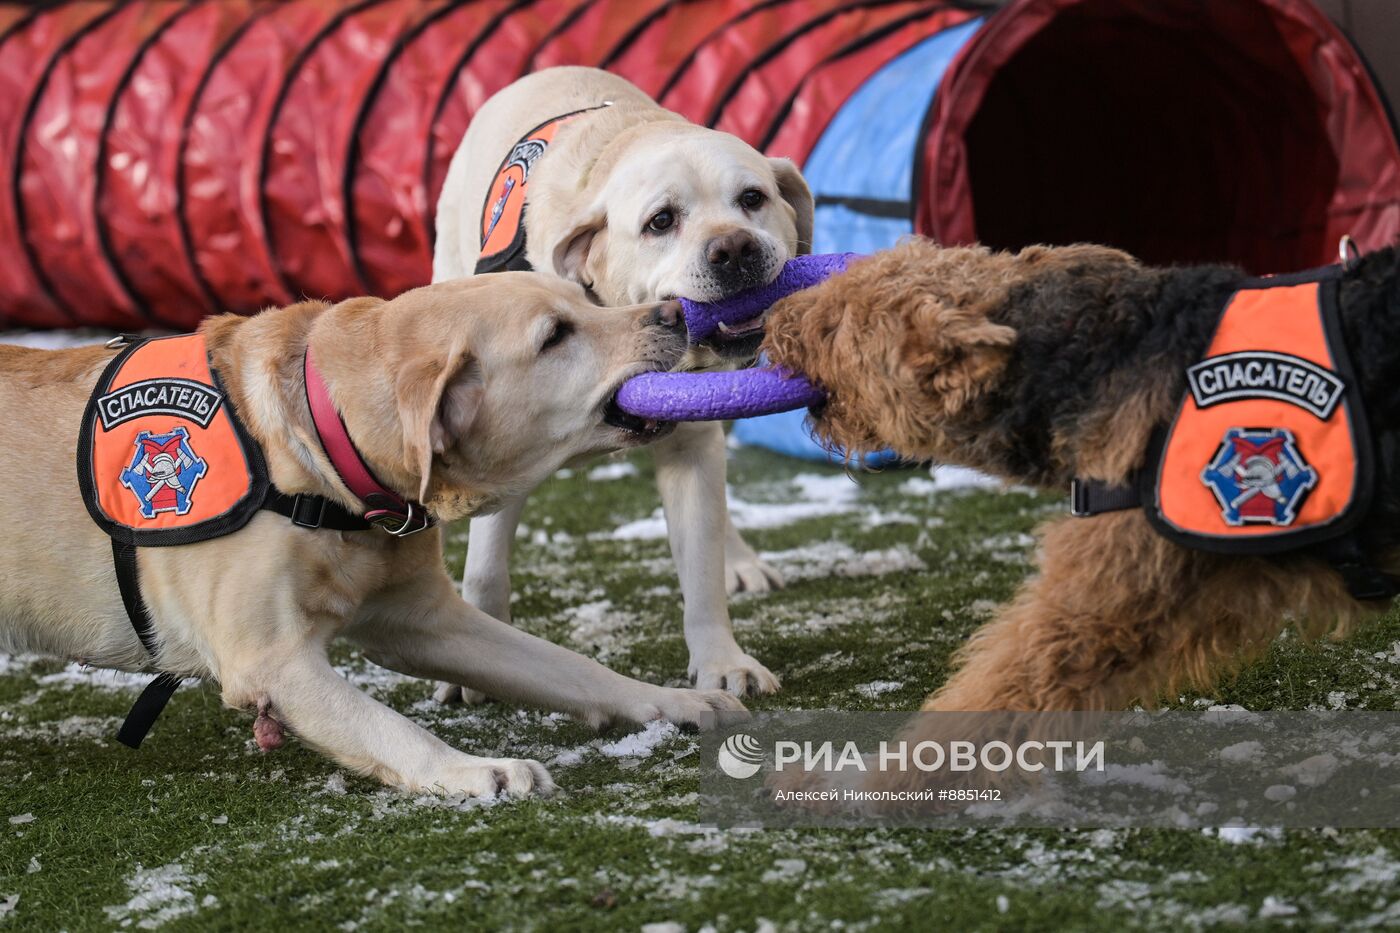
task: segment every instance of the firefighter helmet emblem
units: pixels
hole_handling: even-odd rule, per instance
[[[188,431],[183,427],[175,427],[171,432],[161,435],[142,430],[136,439],[133,459],[121,475],[121,483],[137,497],[141,515],[150,520],[161,512],[174,512],[181,516],[189,512],[196,483],[206,474],[207,465],[190,447]]]
[[[1291,432],[1284,428],[1261,429],[1230,428],[1226,433],[1220,448],[1201,474],[1202,481],[1213,493],[1221,506],[1223,520],[1229,525],[1263,524],[1286,526],[1294,523],[1303,500],[1319,480],[1318,472],[1305,461]]]

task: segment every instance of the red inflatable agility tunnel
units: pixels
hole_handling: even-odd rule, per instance
[[[1088,239],[1120,245],[1152,261],[1231,261],[1263,273],[1328,263],[1343,232],[1372,249],[1400,235],[1400,153],[1387,109],[1352,44],[1306,0],[1017,0],[1005,6],[931,0],[246,0],[73,2],[0,7],[0,314],[8,326],[193,327],[203,315],[316,297],[396,293],[430,279],[433,205],[457,143],[480,103],[521,74],[550,65],[587,64],[620,72],[672,109],[801,163],[818,198],[816,249],[875,250],[914,230],[950,243],[980,240],[999,247]]]

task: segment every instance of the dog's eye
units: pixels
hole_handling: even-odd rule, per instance
[[[739,203],[745,210],[755,210],[764,204],[767,199],[766,195],[761,191],[754,188],[743,190],[739,197]]]
[[[674,214],[669,210],[662,210],[651,216],[647,223],[647,229],[656,233],[662,233],[669,229],[674,225],[675,219]]]
[[[541,345],[540,352],[544,353],[559,345],[573,334],[575,327],[572,322],[559,319]]]

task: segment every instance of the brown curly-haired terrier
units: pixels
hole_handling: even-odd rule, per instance
[[[908,459],[963,464],[1018,483],[1064,493],[1074,478],[1128,485],[1144,466],[1152,432],[1171,421],[1186,391],[1186,370],[1204,356],[1223,306],[1248,277],[1230,267],[1148,268],[1122,252],[1096,246],[1032,247],[1015,254],[914,241],[853,264],[845,274],[784,300],[770,313],[764,350],[775,363],[804,373],[828,391],[830,400],[812,414],[819,436],[853,454],[890,447]],[[1111,710],[1172,695],[1184,685],[1207,690],[1222,672],[1258,653],[1290,623],[1306,634],[1343,633],[1364,615],[1384,610],[1389,600],[1357,601],[1343,577],[1317,548],[1268,557],[1215,555],[1169,542],[1137,508],[1050,521],[1042,528],[1037,573],[961,651],[959,669],[924,705],[924,710]],[[1341,329],[1368,412],[1380,479],[1357,539],[1379,573],[1400,573],[1400,501],[1389,478],[1400,475],[1400,262],[1394,248],[1370,254],[1345,271],[1338,291]]]

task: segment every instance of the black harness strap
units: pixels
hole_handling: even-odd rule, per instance
[[[363,517],[324,497],[306,494],[288,495],[272,486],[261,508],[286,516],[296,526],[309,529],[324,529],[342,531],[360,531],[369,530],[376,527]]]
[[[156,653],[155,633],[149,611],[140,593],[135,546],[112,539],[113,560],[120,594],[127,615],[142,645],[154,659]],[[117,740],[135,750],[139,746],[181,682],[178,677],[162,672],[145,688],[127,715],[117,735]]]
[[[283,515],[300,528],[344,531],[365,531],[376,527],[359,515],[324,497],[305,494],[289,495],[271,487],[261,508]],[[140,591],[136,546],[112,538],[113,562],[123,606],[142,645],[153,659],[158,651],[152,617]],[[178,676],[162,671],[142,692],[128,713],[117,734],[117,741],[133,749],[138,748],[182,681]]]
[[[1367,555],[1356,533],[1352,532],[1317,545],[1317,551],[1342,577],[1352,598],[1364,602],[1391,600],[1400,594],[1400,580],[1378,569]],[[1135,509],[1142,506],[1141,496],[1136,485],[1116,486],[1094,480],[1083,480],[1076,478],[1070,483],[1071,516],[1085,518],[1107,513]]]
[[[1096,480],[1084,480],[1076,478],[1071,483],[1070,493],[1071,503],[1071,514],[1076,517],[1088,517],[1109,512],[1122,511],[1137,508],[1141,505],[1141,499],[1135,486],[1115,486]]]

